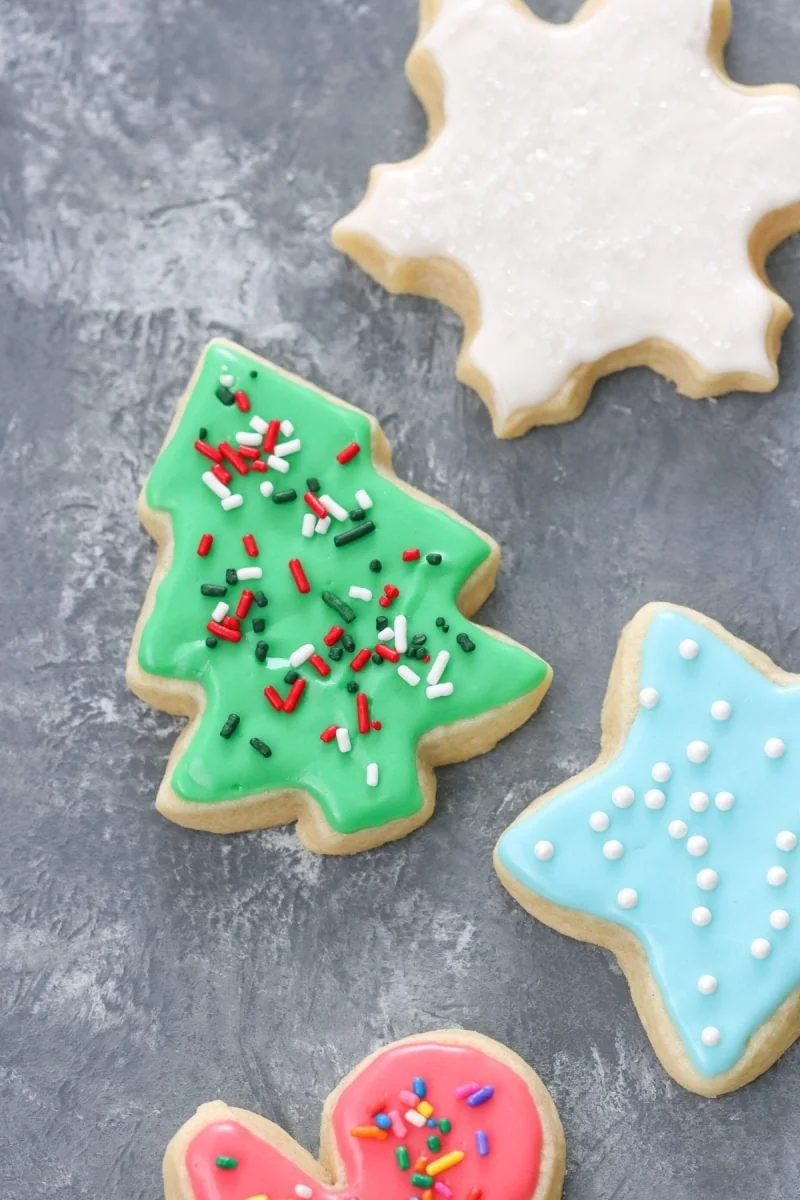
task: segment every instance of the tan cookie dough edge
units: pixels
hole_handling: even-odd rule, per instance
[[[126,681],[131,690],[152,707],[191,719],[174,744],[155,804],[164,817],[184,827],[226,834],[295,823],[298,836],[307,848],[319,854],[353,854],[400,838],[424,824],[434,812],[436,789],[434,766],[463,761],[491,750],[498,741],[526,722],[538,708],[551,682],[552,669],[538,688],[483,715],[441,726],[427,733],[417,744],[417,767],[423,799],[422,808],[411,817],[351,834],[338,833],[329,825],[316,801],[302,789],[276,790],[238,799],[208,804],[184,800],[173,790],[170,780],[180,758],[186,752],[204,708],[205,694],[200,684],[150,675],[139,666],[139,648],[142,632],[154,608],[157,589],[171,566],[174,549],[170,516],[146,504],[146,481],[138,500],[139,519],[157,542],[157,561],[135,629],[126,669]],[[463,585],[455,602],[460,612],[469,619],[493,590],[500,561],[500,549],[491,537],[441,503],[399,479],[392,469],[390,445],[376,419],[254,354],[250,357],[294,382],[313,389],[331,403],[368,417],[371,426],[371,457],[377,471],[420,503],[437,508],[476,533],[492,552]],[[208,349],[214,345],[242,349],[225,339],[214,339],[204,350],[168,430],[159,456],[177,431],[184,410],[195,387]],[[539,656],[499,631],[479,626],[494,638],[518,647],[535,659]]]

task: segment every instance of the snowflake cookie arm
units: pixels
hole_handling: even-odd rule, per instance
[[[795,1038],[800,1005],[799,926],[800,872],[795,871],[798,819],[800,682],[705,616],[668,605],[651,605],[642,610],[623,634],[603,711],[603,749],[596,765],[540,799],[500,838],[494,860],[502,882],[531,913],[564,933],[611,948],[626,973],[639,1014],[665,1068],[686,1088],[711,1096],[735,1089],[765,1070]]]

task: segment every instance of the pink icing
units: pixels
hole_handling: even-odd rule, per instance
[[[431,1160],[455,1150],[464,1150],[465,1159],[436,1178],[459,1200],[467,1200],[471,1189],[482,1189],[482,1200],[532,1200],[539,1178],[543,1133],[540,1116],[525,1081],[511,1068],[483,1051],[468,1046],[420,1043],[390,1047],[368,1064],[340,1096],[333,1113],[332,1130],[343,1166],[343,1178],[331,1187],[318,1183],[268,1143],[234,1120],[207,1125],[189,1144],[186,1164],[195,1200],[243,1200],[266,1195],[271,1200],[298,1200],[296,1186],[310,1187],[313,1200],[402,1200],[421,1195],[425,1189],[410,1185],[410,1171],[401,1171],[394,1156],[397,1146],[406,1145],[413,1164],[421,1154]],[[390,1129],[386,1141],[363,1140],[349,1135],[352,1127],[373,1124],[371,1113],[377,1103],[386,1102],[385,1112],[396,1106],[400,1091],[407,1090],[415,1076],[426,1080],[428,1101],[434,1106],[434,1118],[450,1118],[453,1131],[441,1135],[442,1151],[428,1151],[425,1139],[438,1130],[409,1126],[401,1142]],[[457,1087],[472,1080],[495,1087],[493,1099],[475,1109],[454,1095]],[[489,1135],[490,1154],[480,1158],[474,1141],[477,1129]],[[216,1166],[217,1156],[235,1157],[238,1165],[230,1170]],[[448,1194],[437,1188],[436,1195]]]

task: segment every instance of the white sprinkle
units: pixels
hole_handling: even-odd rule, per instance
[[[373,505],[373,502],[368,492],[364,489],[359,489],[355,494],[355,500],[360,508],[366,511],[370,509]]]
[[[299,1184],[294,1187],[295,1195],[301,1199],[299,1200],[312,1200],[313,1194],[312,1188],[307,1185]]]
[[[639,698],[641,706],[647,709],[652,709],[658,704],[660,697],[659,693],[655,688],[647,687],[640,690]]]
[[[724,700],[717,700],[712,703],[710,710],[712,718],[718,721],[724,721],[730,718],[732,707],[730,703]]]
[[[426,688],[426,695],[429,700],[440,698],[452,695],[454,690],[454,686],[452,682],[445,682],[432,685]]]
[[[331,516],[341,522],[348,519],[348,511],[326,494],[321,494],[319,499]]]
[[[689,854],[695,857],[700,857],[707,853],[709,846],[708,839],[700,835],[693,835],[687,840],[686,848]]]
[[[625,910],[630,910],[634,908],[638,905],[639,897],[638,892],[632,888],[622,888],[617,895],[617,903],[619,907]]]
[[[387,627],[379,631],[377,635],[378,641],[383,642],[391,641],[394,637],[394,631],[391,627]]]
[[[538,860],[543,862],[551,860],[554,854],[554,847],[551,841],[541,840],[534,845],[534,855]]]
[[[352,585],[349,589],[349,597],[359,599],[365,601],[371,601],[373,597],[372,591],[363,587]]]
[[[718,810],[725,812],[733,808],[735,801],[735,797],[732,793],[725,791],[721,791],[715,795],[714,803]]]
[[[246,432],[236,432],[236,440],[238,444],[253,447],[260,447],[262,440],[261,435],[256,432],[252,433]]]
[[[619,786],[612,791],[611,798],[614,805],[622,809],[626,809],[634,803],[635,797],[633,789],[628,786]]]
[[[412,686],[417,686],[420,681],[420,676],[405,664],[403,664],[397,668],[397,674],[406,682]]]
[[[274,451],[275,456],[282,458],[295,454],[301,449],[302,443],[298,437],[289,441],[277,444]]]
[[[655,810],[661,809],[664,805],[666,801],[665,793],[659,789],[650,789],[645,793],[644,800],[645,805],[648,809]]]
[[[306,538],[310,538],[314,535],[316,523],[316,517],[311,511],[303,516],[302,525],[302,536]]]
[[[227,614],[229,610],[229,606],[225,601],[220,601],[213,610],[212,615],[212,619],[216,622],[220,623]]]
[[[269,424],[262,418],[254,414],[250,421],[251,428],[263,436],[265,434]]]
[[[751,944],[751,953],[753,957],[759,960],[764,960],[770,955],[772,948],[771,943],[765,938],[755,938]]]
[[[704,1046],[712,1048],[720,1044],[721,1036],[719,1029],[713,1026],[708,1026],[703,1029],[701,1035],[701,1040]]]
[[[426,1118],[415,1110],[410,1110],[405,1113],[404,1120],[418,1128],[423,1128],[426,1124]]]
[[[227,372],[220,374],[219,381],[221,386],[229,388],[233,386],[234,382],[234,376]]]
[[[713,995],[716,991],[718,986],[718,982],[715,976],[707,974],[700,977],[697,984],[698,990],[702,995]]]
[[[378,785],[379,777],[379,765],[375,762],[367,764],[366,773],[366,782],[368,786],[375,787]]]
[[[710,754],[710,746],[706,742],[699,740],[694,740],[688,744],[686,751],[687,757],[690,762],[698,765],[704,763],[708,758]]]
[[[785,852],[791,852],[796,848],[798,839],[794,833],[790,831],[782,831],[776,836],[775,843],[777,848]]]
[[[602,811],[597,811],[592,813],[589,819],[589,825],[592,830],[599,833],[604,832],[609,828],[610,822],[610,818],[608,814]]]
[[[278,457],[274,454],[269,454],[267,458],[267,462],[270,467],[284,474],[288,472],[290,468],[290,464],[285,459]]]
[[[336,732],[336,738],[338,746],[341,752],[349,752],[351,749],[351,742],[348,730],[344,727],[337,727]]]
[[[700,647],[698,643],[693,639],[684,639],[679,646],[679,652],[681,657],[689,662],[698,656]]]
[[[226,511],[242,506],[244,502],[244,496],[237,494],[235,495],[229,495],[221,500],[221,507]]]
[[[221,499],[225,499],[231,495],[231,490],[215,477],[211,471],[207,471],[202,474],[202,480],[210,490],[211,490]]]
[[[684,821],[676,819],[670,822],[668,826],[668,830],[669,836],[676,840],[684,838],[688,831],[688,826]]]
[[[692,923],[696,926],[700,927],[704,927],[710,924],[712,917],[711,911],[706,906],[698,906],[692,909],[691,916]]]
[[[322,535],[326,534],[331,524],[331,520],[330,516],[327,516],[318,520],[315,527],[316,533]]]
[[[265,498],[269,498],[272,494],[274,490],[274,485],[269,480],[265,480],[260,485],[259,489],[261,493]]]
[[[705,812],[708,808],[710,803],[710,799],[707,793],[699,791],[691,794],[689,800],[689,805],[692,811],[696,813],[700,813]]]
[[[241,581],[261,579],[263,575],[263,568],[255,566],[251,567],[247,567],[239,568],[237,571],[237,579]]]
[[[787,910],[777,909],[770,914],[770,923],[773,929],[780,931],[785,930],[790,923],[790,915]]]
[[[657,762],[652,768],[651,773],[652,777],[655,782],[662,783],[668,782],[671,777],[672,773],[671,767],[665,762]]]
[[[698,872],[696,879],[697,885],[703,890],[708,891],[712,891],[717,887],[719,880],[718,872],[710,868],[704,868]]]
[[[775,737],[767,739],[764,746],[764,751],[767,756],[772,759],[778,759],[782,757],[785,751],[785,744],[781,739]]]
[[[280,432],[286,437],[290,437],[294,432],[294,425],[290,420],[284,419],[280,424]]]
[[[427,675],[427,684],[434,685],[439,683],[446,668],[449,661],[450,655],[448,651],[443,649],[439,651]]]
[[[408,647],[407,638],[407,621],[405,615],[399,614],[395,617],[394,627],[395,635],[395,648],[400,654],[405,653]]]
[[[776,865],[769,868],[766,875],[767,881],[771,886],[778,887],[784,885],[788,877],[788,872],[781,866]]]
[[[292,668],[296,668],[304,664],[311,656],[315,652],[314,644],[308,643],[302,645],[290,654],[289,663]]]
[[[622,843],[614,838],[604,843],[603,848],[603,854],[606,859],[613,861],[620,859],[624,853],[624,847]]]

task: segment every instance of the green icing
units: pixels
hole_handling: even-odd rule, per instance
[[[458,613],[454,597],[491,549],[480,536],[442,511],[419,501],[379,474],[370,462],[370,423],[362,413],[338,406],[311,387],[288,377],[226,343],[213,343],[206,351],[202,367],[175,434],[160,455],[145,487],[148,506],[170,514],[174,538],[174,562],[157,589],[154,608],[144,627],[139,646],[139,665],[149,674],[201,683],[207,698],[203,715],[171,778],[172,789],[184,800],[210,804],[291,786],[313,795],[333,830],[348,834],[414,815],[423,806],[414,749],[419,738],[432,728],[481,714],[541,686],[549,669],[538,657],[490,636]],[[200,477],[212,464],[192,447],[202,427],[213,445],[249,429],[251,416],[291,421],[303,448],[289,459],[290,472],[234,474],[229,488],[245,497],[243,506],[226,512]],[[401,679],[393,662],[370,663],[358,674],[350,670],[351,652],[332,662],[322,638],[332,624],[344,625],[358,648],[377,644],[376,617],[386,615],[391,623],[399,612],[408,618],[408,638],[424,633],[431,661],[443,647],[452,654],[442,681],[454,683],[453,695],[429,701],[425,689],[429,664],[401,656],[422,678],[415,689]],[[355,491],[365,488],[374,504],[366,516],[376,524],[375,533],[337,549],[333,536],[355,523],[333,521],[328,534],[301,537],[307,477],[318,477],[321,490],[349,510],[356,509]],[[207,624],[218,599],[201,595],[201,584],[225,584],[225,569],[261,565],[264,578],[227,587],[231,614],[243,589],[264,590],[269,606],[252,609],[242,623],[242,641],[206,646]],[[274,712],[262,693],[270,683],[286,698],[289,653],[311,641],[332,671],[323,679],[308,662],[297,669],[308,685],[294,713]],[[355,697],[345,686],[353,680],[369,697],[371,719],[382,722],[382,730],[358,735]],[[250,398],[251,412],[243,413],[216,398],[221,375],[227,372]],[[333,724],[348,727],[353,747],[348,754],[320,741],[320,731]],[[347,625],[320,598],[327,589],[354,608],[357,619]],[[290,558],[300,558],[312,587],[308,596],[299,594],[287,566]],[[260,494],[259,485],[268,478],[277,491],[296,488],[297,500],[279,505]],[[335,454],[353,440],[361,444],[361,454],[342,467]],[[386,582],[400,588],[400,595],[387,610],[377,604]],[[241,538],[249,532],[257,539],[259,558],[247,558]],[[213,548],[206,559],[196,554],[200,536],[213,533]],[[351,584],[373,591],[372,602],[348,598]],[[231,712],[241,719],[230,738],[219,735]],[[254,736],[269,744],[273,754],[266,759],[249,744]],[[379,786],[366,784],[366,766],[379,764]],[[256,660],[255,645],[264,639],[270,645],[266,663]],[[402,551],[411,546],[421,549],[420,561],[402,562]],[[455,638],[467,632],[476,649],[465,653]],[[429,552],[443,556],[440,566],[425,561]],[[266,620],[264,632],[253,631],[253,618]],[[383,565],[379,574],[369,568],[376,557]],[[449,632],[436,625],[436,617],[445,617]]]

